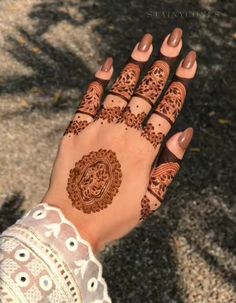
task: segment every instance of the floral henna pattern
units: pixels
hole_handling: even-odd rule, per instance
[[[151,204],[149,199],[148,199],[146,195],[145,194],[141,201],[141,211],[140,220],[144,220],[145,219],[155,212],[155,210],[152,210],[150,204]]]
[[[114,197],[118,192],[121,182],[122,175],[121,166],[114,152],[110,150],[100,149],[96,152],[92,151],[88,155],[84,155],[81,160],[75,163],[75,167],[70,170],[67,186],[67,190],[69,197],[72,201],[72,205],[85,213],[97,212],[107,207],[111,204]]]
[[[134,95],[135,96],[140,97],[148,101],[149,103],[154,104],[160,95],[167,80],[169,73],[169,66],[166,62],[158,60],[153,65],[141,82]]]
[[[84,120],[83,121],[79,121],[75,120],[76,121],[70,121],[70,122],[64,134],[64,136],[68,134],[69,134],[69,136],[72,134],[78,135],[80,131],[81,132],[84,128],[86,128],[89,123],[88,121]]]
[[[95,116],[94,120],[98,120],[99,118],[103,120],[107,120],[109,123],[113,122],[117,122],[121,114],[122,110],[123,109],[118,106],[114,106],[116,107],[108,108],[102,108],[98,115],[96,116]]]
[[[181,109],[186,95],[186,91],[185,87],[182,83],[178,82],[173,82],[169,88],[164,96],[163,100],[161,102],[157,107],[155,111],[156,113],[165,118],[171,125],[175,121]]]
[[[130,108],[128,105],[125,110],[122,115],[121,115],[117,121],[118,122],[122,123],[123,122],[129,127],[137,129],[141,129],[143,120],[145,119],[147,113],[143,112],[136,114],[132,113]]]
[[[141,136],[145,137],[154,147],[155,149],[162,142],[164,138],[164,134],[160,132],[156,133],[155,130],[155,129],[152,123],[148,123],[144,128],[144,129],[141,134]]]
[[[140,68],[137,64],[133,63],[128,63],[123,70],[120,75],[115,82],[109,92],[109,94],[113,94],[119,96],[123,99],[128,102],[133,94],[140,74]]]
[[[84,95],[79,107],[76,113],[84,113],[89,115],[93,117],[96,113],[100,103],[100,99],[103,93],[103,86],[99,83],[97,81],[93,81],[89,86],[87,91],[85,95]]]
[[[148,187],[148,191],[154,195],[160,202],[163,200],[166,193],[168,187],[177,173],[180,167],[178,163],[172,162],[167,162],[169,163],[165,163],[161,164],[157,167],[152,170]]]

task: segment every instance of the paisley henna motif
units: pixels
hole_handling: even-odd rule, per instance
[[[180,167],[178,163],[172,162],[168,162],[170,163],[164,163],[160,165],[152,170],[148,187],[148,191],[152,193],[160,202],[163,200],[166,193],[168,187],[177,173]]]
[[[110,150],[100,149],[96,152],[92,151],[88,155],[84,155],[81,160],[76,163],[74,168],[70,170],[67,186],[67,190],[69,197],[72,201],[72,205],[85,213],[97,212],[107,207],[111,204],[114,197],[116,195],[121,184],[121,176],[122,178],[121,166],[114,152]]]
[[[113,94],[118,96],[128,102],[130,99],[135,89],[140,73],[140,68],[137,64],[133,63],[128,63],[124,68],[119,76],[113,85],[110,91],[109,90],[109,94]]]
[[[151,104],[154,104],[161,93],[164,87],[168,77],[169,73],[169,66],[166,62],[159,60],[153,64],[151,68],[141,82],[134,95],[135,96],[140,97],[146,100]]]
[[[161,102],[157,107],[155,111],[156,113],[165,118],[171,124],[175,121],[182,107],[186,94],[186,90],[183,84],[179,82],[173,82],[168,89]]]
[[[69,134],[69,136],[72,134],[77,135],[85,128],[86,128],[89,123],[88,121],[84,120],[80,121],[74,120],[75,121],[70,121],[70,122],[64,134],[65,135]]]
[[[85,95],[84,95],[79,107],[76,113],[85,113],[93,117],[96,113],[100,103],[100,99],[103,93],[103,88],[101,84],[96,81],[93,81],[89,86]]]
[[[154,147],[155,149],[162,142],[164,138],[164,134],[160,132],[156,133],[155,130],[155,129],[152,123],[147,123],[146,127],[145,125],[143,132],[142,130],[141,136],[145,137]]]

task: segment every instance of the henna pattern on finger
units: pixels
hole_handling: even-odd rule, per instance
[[[155,61],[151,68],[145,76],[141,82],[134,95],[143,99],[150,103],[152,105],[154,104],[160,95],[164,87],[166,82],[169,75],[170,68],[168,64],[165,62],[160,60],[156,60],[158,61]]]
[[[164,163],[152,169],[152,170],[148,187],[148,191],[154,195],[160,202],[162,202],[166,193],[168,187],[177,173],[180,167],[178,163],[172,162],[167,162],[169,163]]]
[[[159,115],[164,118],[172,125],[176,119],[183,105],[184,100],[186,95],[186,89],[184,85],[180,82],[173,82],[168,89],[164,96],[162,101],[161,102],[157,107],[154,113],[158,114]]]
[[[108,207],[109,204],[111,204],[114,197],[118,192],[122,179],[121,166],[114,152],[110,150],[100,149],[96,152],[92,151],[88,155],[84,155],[81,160],[75,163],[75,167],[70,170],[67,186],[67,191],[73,206],[79,210],[81,210],[85,213],[98,212],[103,209]]]
[[[85,114],[93,118],[96,114],[100,105],[100,101],[104,90],[108,82],[108,80],[103,80],[98,78],[94,78],[96,79],[90,83],[86,92],[83,97],[78,109],[77,108],[76,114],[79,113]],[[78,118],[71,121],[70,122],[65,132],[64,131],[64,136],[68,134],[70,135],[72,134],[77,135],[90,124],[91,120],[85,120],[87,119],[82,120],[78,120]]]
[[[155,133],[155,129],[152,123],[147,123],[147,125],[146,125],[141,133],[141,136],[145,138],[152,144],[154,148],[157,148],[162,142],[165,136],[162,132]]]
[[[112,86],[110,92],[109,90],[109,94],[112,94],[120,97],[126,101],[128,103],[135,89],[140,73],[140,67],[137,63],[137,61],[134,63],[130,62],[125,66],[120,75]]]

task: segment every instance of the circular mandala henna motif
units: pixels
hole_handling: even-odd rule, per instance
[[[81,160],[75,163],[75,167],[70,170],[67,187],[67,191],[74,207],[86,213],[97,212],[105,208],[112,203],[113,197],[116,195],[121,184],[121,176],[122,178],[121,166],[114,152],[110,150],[100,149],[96,152],[92,151],[88,155],[84,155]]]

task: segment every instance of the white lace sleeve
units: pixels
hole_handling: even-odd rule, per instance
[[[13,225],[3,232],[0,238],[0,295],[2,302],[43,303],[51,302],[54,303],[68,303],[75,302],[82,303],[109,303],[111,300],[107,292],[107,286],[102,276],[102,266],[93,254],[91,247],[88,242],[82,239],[73,224],[66,219],[60,210],[45,203],[41,203],[35,207]]]

